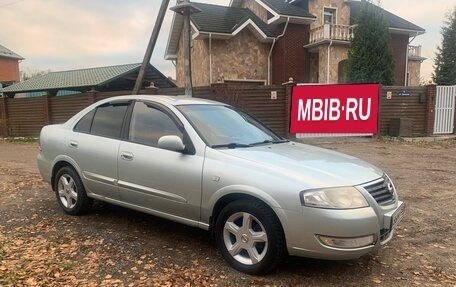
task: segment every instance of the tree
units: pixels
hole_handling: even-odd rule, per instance
[[[434,69],[433,79],[436,84],[441,85],[456,85],[456,7],[447,15],[447,19],[445,22],[445,26],[442,27],[441,32],[443,40],[441,46],[437,47],[437,51],[435,60]]]
[[[354,29],[354,36],[349,51],[347,67],[347,81],[353,83],[380,83],[384,85],[394,85],[394,65],[390,40],[390,36],[387,25],[380,8],[369,1],[363,1],[361,10],[357,20],[357,25]]]
[[[20,80],[23,81],[30,79],[34,77],[43,75],[47,74],[52,71],[50,70],[37,70],[28,68],[24,68],[26,69],[20,71]]]

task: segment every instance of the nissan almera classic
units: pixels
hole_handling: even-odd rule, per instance
[[[275,268],[287,255],[340,260],[356,258],[379,248],[392,238],[394,229],[404,211],[404,204],[399,200],[394,186],[388,175],[378,168],[354,157],[325,149],[285,140],[248,115],[226,104],[195,98],[155,96],[123,96],[102,100],[81,111],[63,124],[46,126],[41,130],[38,164],[41,175],[51,185],[60,206],[68,215],[79,215],[88,212],[94,199],[133,209],[206,230],[214,237],[222,255],[233,268],[249,274],[264,274]]]

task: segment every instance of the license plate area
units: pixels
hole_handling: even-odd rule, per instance
[[[384,228],[386,229],[393,230],[402,219],[405,213],[405,204],[399,200],[397,209],[386,214],[385,213],[384,222]]]

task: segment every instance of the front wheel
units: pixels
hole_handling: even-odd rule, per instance
[[[67,214],[74,215],[80,215],[88,212],[92,205],[93,200],[87,196],[84,187],[80,178],[73,168],[67,166],[60,169],[57,173],[55,177],[55,184],[54,184],[57,200],[60,206]]]
[[[285,241],[281,225],[277,217],[271,209],[263,203],[258,201],[237,200],[227,205],[219,214],[216,224],[216,237],[218,248],[227,262],[234,268],[242,272],[250,274],[264,274],[275,268],[286,256]]]

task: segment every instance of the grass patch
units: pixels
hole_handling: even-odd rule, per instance
[[[0,139],[2,141],[14,143],[33,143],[38,142],[39,139],[34,137],[6,137],[8,138],[4,138]]]

